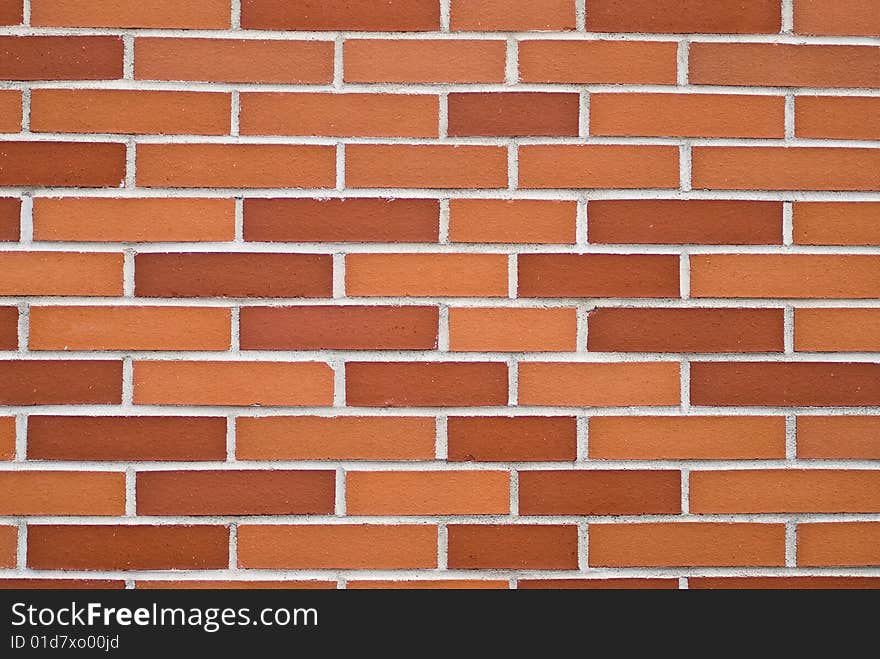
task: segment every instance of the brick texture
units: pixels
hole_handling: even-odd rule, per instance
[[[876,0],[154,0],[0,0],[0,569],[0,588],[703,589],[880,589],[880,15]]]

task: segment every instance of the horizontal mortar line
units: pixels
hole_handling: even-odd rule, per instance
[[[880,96],[880,87],[826,87],[804,86],[717,84],[668,84],[577,82],[517,82],[513,85],[502,82],[360,82],[345,81],[339,88],[330,83],[302,83],[191,80],[119,79],[96,80],[0,80],[0,89],[51,89],[84,90],[119,89],[138,91],[164,90],[227,93],[238,91],[245,93],[266,93],[289,92],[346,94],[351,93],[364,93],[414,95],[437,95],[450,92],[567,92],[576,93],[583,91],[598,93],[670,93],[777,96],[793,93],[806,96],[821,95],[846,96]]]
[[[696,472],[704,471],[757,470],[803,470],[812,471],[843,470],[880,471],[880,460],[810,459],[762,459],[754,458],[713,460],[680,458],[661,460],[625,459],[609,460],[592,458],[579,462],[569,460],[526,462],[521,461],[463,462],[412,458],[395,460],[313,459],[272,459],[258,460],[237,458],[234,463],[215,460],[209,461],[105,460],[46,460],[29,458],[23,461],[0,462],[0,473],[14,473],[58,471],[85,471],[113,473],[124,473],[128,467],[138,473],[164,471],[264,471],[268,472],[293,470],[328,471],[341,467],[348,472],[400,471],[407,472],[485,472],[517,470],[521,472],[534,471],[590,472],[607,471],[679,471],[683,468]]]
[[[860,299],[747,299],[725,298],[533,298],[418,298],[414,297],[328,298],[185,298],[38,296],[1,296],[0,306],[16,305],[22,302],[45,307],[63,306],[176,307],[209,308],[260,307],[280,308],[308,306],[388,306],[415,307],[447,305],[453,308],[524,308],[567,308],[581,306],[589,311],[595,308],[629,308],[652,309],[658,308],[781,309],[787,305],[808,309],[835,308],[880,308],[880,298]]]
[[[254,418],[314,416],[324,418],[349,417],[406,417],[410,416],[434,418],[438,415],[473,417],[512,417],[535,416],[556,417],[585,416],[694,417],[729,416],[746,417],[774,415],[839,416],[880,415],[880,406],[840,407],[732,407],[708,406],[691,408],[685,416],[679,406],[652,407],[642,406],[617,407],[535,406],[501,407],[447,407],[441,408],[401,407],[397,408],[349,407],[219,406],[199,406],[187,405],[167,406],[138,404],[133,406],[64,404],[23,406],[0,405],[0,414],[115,417],[120,416],[173,416],[177,417],[196,416],[200,417],[233,415]]]
[[[333,514],[263,515],[192,515],[138,516],[50,515],[0,515],[0,524],[25,520],[28,525],[81,525],[120,526],[141,525],[160,526],[183,525],[227,525],[232,523],[256,526],[278,525],[305,526],[355,524],[369,526],[434,525],[439,523],[456,524],[498,524],[528,526],[586,523],[591,524],[681,523],[759,523],[776,524],[789,522],[806,523],[880,522],[880,513],[760,513],[588,515],[524,515],[512,516],[508,514],[434,515],[337,516]]]
[[[488,189],[396,188],[349,188],[342,190],[326,188],[177,188],[158,187],[134,188],[111,187],[93,188],[81,187],[0,186],[0,196],[29,195],[36,197],[94,197],[133,198],[153,197],[168,198],[316,198],[320,199],[375,198],[479,199],[488,198],[511,200],[518,199],[562,200],[660,200],[679,199],[765,201],[880,201],[880,191],[808,191],[786,190],[694,190],[685,192],[675,189],[564,188],[554,189],[525,189],[511,190],[498,188]]]
[[[431,568],[390,570],[386,569],[312,569],[290,568],[264,569],[260,568],[165,570],[43,570],[31,568],[0,570],[0,579],[22,578],[144,580],[269,580],[276,581],[319,580],[335,580],[339,574],[351,579],[410,580],[452,579],[489,580],[512,577],[520,579],[613,578],[674,578],[683,574],[692,577],[790,577],[795,576],[880,577],[880,567],[733,567],[606,567],[591,567],[581,570],[552,570],[484,568],[480,569],[443,569]]]
[[[723,43],[762,43],[840,45],[880,45],[880,38],[867,36],[842,36],[775,33],[761,34],[620,32],[568,31],[502,31],[497,32],[475,31],[418,31],[412,32],[345,30],[331,30],[201,29],[165,29],[117,27],[8,26],[0,28],[0,36],[82,36],[95,35],[174,38],[295,40],[302,41],[333,41],[338,37],[349,39],[391,39],[399,41],[438,40],[462,40],[503,41],[507,36],[526,41],[551,41],[556,40],[579,41],[642,41],[675,42],[686,39],[692,42]]]
[[[71,142],[94,143],[99,140],[126,143],[133,138],[137,144],[241,145],[322,146],[334,146],[338,144],[421,146],[479,146],[503,148],[513,141],[524,146],[679,146],[684,141],[695,147],[725,147],[828,148],[851,149],[880,148],[880,140],[856,140],[784,138],[738,138],[639,136],[593,136],[587,137],[565,136],[519,136],[425,137],[416,138],[402,137],[366,137],[279,135],[205,135],[161,134],[33,132],[29,133],[0,133],[0,142]]]
[[[794,244],[739,245],[735,244],[709,245],[682,244],[594,243],[580,244],[558,243],[539,244],[529,243],[503,243],[375,242],[273,242],[165,241],[145,242],[49,241],[38,240],[27,243],[0,243],[0,253],[29,252],[37,251],[66,253],[73,251],[84,251],[96,253],[120,253],[133,248],[138,254],[157,253],[283,254],[439,254],[529,254],[584,255],[597,254],[630,255],[658,254],[662,255],[701,254],[741,255],[745,254],[776,255],[806,254],[843,256],[860,255],[880,255],[880,245],[854,245],[838,246]]]
[[[71,362],[80,361],[114,361],[132,357],[137,363],[167,361],[241,363],[325,363],[335,360],[346,362],[401,363],[482,363],[505,364],[511,357],[521,364],[538,363],[584,364],[626,364],[650,362],[678,363],[684,358],[698,362],[714,362],[788,364],[820,362],[826,364],[851,363],[880,363],[880,352],[806,352],[784,353],[781,348],[778,352],[740,352],[708,353],[686,352],[559,352],[473,351],[451,352],[387,349],[389,350],[339,350],[333,349],[280,351],[276,350],[206,351],[186,350],[169,351],[84,349],[80,350],[31,350],[25,353],[14,351],[0,351],[0,365],[9,361],[67,360]]]

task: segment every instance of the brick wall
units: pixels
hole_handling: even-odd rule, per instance
[[[304,0],[160,1],[0,0],[0,467],[0,586],[204,587],[208,586],[581,588],[874,587],[880,585],[880,18],[876,0]]]

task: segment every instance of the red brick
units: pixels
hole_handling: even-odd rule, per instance
[[[428,40],[415,40],[347,39],[344,44],[344,78],[347,83],[499,83],[505,80],[506,43],[502,40],[462,40],[458,39]]]
[[[158,581],[140,580],[136,581],[135,588],[141,590],[276,590],[331,590],[336,589],[337,585],[335,581],[299,580],[281,580],[277,581],[255,580],[215,580],[166,580]]]
[[[705,33],[731,33],[735,34],[766,33],[778,33],[781,28],[782,9],[779,0],[742,0],[734,4],[723,0],[591,0],[587,10],[586,30],[593,32]]]
[[[732,244],[736,245],[757,244],[782,244],[782,204],[778,202],[710,200],[591,200],[588,204],[588,234],[590,242],[606,244]]]
[[[695,405],[726,406],[746,406],[849,407],[880,405],[880,365],[869,363],[817,363],[805,362],[791,363],[747,362],[733,363],[691,363],[691,402]]]
[[[796,577],[689,577],[688,582],[688,588],[692,590],[714,589],[723,590],[741,589],[746,590],[780,590],[784,589],[801,590],[839,590],[876,589],[880,588],[880,578],[872,577],[832,577],[814,576]]]
[[[119,187],[125,178],[125,146],[119,143],[47,142],[8,141],[0,143],[0,186],[94,187]]]
[[[14,459],[16,451],[16,418],[11,416],[0,416],[0,460],[7,461]]]
[[[191,198],[121,198],[70,197],[66,198],[35,198],[33,202],[33,239],[43,241],[98,242],[201,242],[228,241],[234,239],[234,199]]]
[[[388,363],[366,362],[346,362],[346,401],[349,406],[386,407],[506,406],[508,397],[508,366],[501,362],[404,362]]]
[[[591,578],[587,579],[519,579],[516,587],[521,590],[539,589],[560,590],[654,590],[658,589],[669,590],[677,590],[679,586],[677,579],[644,578],[614,578],[608,579]]]
[[[880,87],[880,51],[870,46],[755,43],[693,43],[690,47],[689,84],[789,87],[868,88]]]
[[[19,311],[17,307],[0,307],[0,350],[16,350],[18,346],[18,329]]]
[[[649,363],[552,363],[520,362],[519,367],[519,403],[525,405],[594,407],[663,406],[678,405],[680,396],[679,365],[671,362]]]
[[[20,25],[23,21],[23,0],[2,0],[0,3],[0,25]]]
[[[439,128],[439,104],[436,96],[407,94],[258,93],[242,93],[241,98],[241,135],[291,135],[361,137],[437,137]]]
[[[469,525],[453,524],[448,527],[448,565],[450,569],[563,569],[574,570],[578,568],[578,544],[577,527],[570,525]]]
[[[579,95],[568,93],[452,93],[448,95],[448,135],[455,136],[577,136],[579,129]]]
[[[835,566],[880,566],[880,524],[872,522],[845,522],[841,523],[813,523],[797,524],[797,565],[802,566],[830,567]]]
[[[284,569],[403,569],[434,568],[437,564],[437,527],[432,525],[347,525],[301,525],[291,526],[241,525],[238,530],[238,548],[239,566],[245,568]]]
[[[106,361],[16,360],[0,362],[4,376],[0,383],[0,404],[25,406],[34,405],[120,404],[122,394],[122,361]]]
[[[62,570],[110,570],[219,569],[228,567],[228,530],[227,526],[137,525],[83,525],[69,526],[29,525],[27,563],[31,569]]]
[[[518,476],[519,486],[519,515],[631,515],[676,514],[681,513],[681,476],[679,471],[650,471],[570,470],[520,471]]]
[[[383,515],[387,516],[428,515],[449,515],[508,514],[510,501],[509,472],[505,471],[346,471],[346,515]]]
[[[447,425],[448,461],[453,462],[467,461],[486,462],[510,462],[549,461],[572,462],[576,457],[577,434],[576,419],[572,417],[494,417],[448,417]]]
[[[22,578],[18,579],[10,579],[2,578],[0,582],[0,590],[6,589],[17,590],[123,590],[126,586],[124,580],[75,579]]]
[[[255,242],[422,242],[437,243],[439,234],[439,204],[436,200],[422,199],[379,199],[367,198],[329,199],[288,199],[245,199],[244,204],[244,239]]]
[[[302,84],[327,84],[333,80],[333,60],[334,46],[332,41],[239,40],[231,39],[182,39],[138,37],[135,42],[135,78],[149,80],[173,80],[219,82]]]
[[[326,363],[297,362],[289,363],[271,362],[139,361],[134,364],[134,403],[139,404],[172,405],[300,406],[331,405],[333,400],[333,372]]]
[[[347,581],[345,589],[392,589],[415,590],[439,590],[443,589],[468,590],[509,589],[509,582],[505,580],[487,580],[483,579],[475,580],[425,579],[421,580],[398,580],[394,581],[384,580],[365,580]]]
[[[806,138],[854,140],[880,140],[880,98],[858,97],[799,96],[796,100],[796,119],[795,130],[796,136]]]
[[[391,0],[359,2],[351,2],[344,0],[300,0],[292,3],[278,0],[243,0],[241,10],[241,24],[244,29],[331,31],[440,31],[440,5],[432,0]]]
[[[236,421],[236,457],[240,460],[432,460],[435,456],[435,423],[433,418],[388,416],[370,417],[345,416],[331,417],[239,417]]]
[[[17,550],[18,526],[2,525],[0,528],[0,567],[5,568],[15,568],[17,561]]]
[[[297,306],[293,307],[245,307],[240,310],[241,349],[248,350],[431,350],[437,347],[438,321],[437,307],[345,306]]]
[[[31,94],[30,129],[35,132],[94,133],[225,135],[230,131],[230,95],[221,93],[162,91],[36,89]]]
[[[89,80],[118,79],[123,77],[123,45],[121,37],[107,36],[67,36],[0,36],[0,78],[11,80]]]
[[[275,515],[330,514],[334,511],[335,491],[335,471],[240,470],[200,471],[142,471],[136,475],[137,515]]]
[[[22,95],[20,91],[16,90],[2,90],[0,93],[0,131],[4,132],[15,133],[19,132],[22,127]],[[2,12],[2,6],[0,6],[0,12]]]
[[[166,417],[29,416],[27,427],[27,456],[29,460],[90,461],[205,461],[226,459],[226,419],[218,417]]]
[[[783,309],[718,309],[601,308],[597,308],[588,315],[588,350],[603,352],[696,352],[700,353],[747,352],[783,352]]]
[[[20,237],[20,211],[21,203],[18,198],[4,198],[0,197],[0,242],[17,242]]]
[[[785,562],[785,528],[782,524],[732,523],[640,523],[636,524],[591,524],[589,528],[589,560],[591,567],[642,567],[689,566],[693,567],[730,566],[754,567],[765,566],[782,566]]]
[[[528,83],[634,84],[675,85],[677,73],[677,44],[673,42],[649,42],[598,40],[524,40],[519,43],[519,77],[521,82]]]
[[[332,293],[332,256],[326,255],[290,254],[178,253],[158,254],[138,254],[135,260],[135,292],[140,297],[330,297]]]
[[[561,254],[521,254],[518,258],[518,296],[529,298],[623,297],[642,298],[679,297],[679,257],[668,255]]]

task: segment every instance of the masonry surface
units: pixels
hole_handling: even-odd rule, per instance
[[[0,0],[0,587],[592,588],[877,588],[880,582],[880,15],[876,0],[227,0],[177,1]]]

